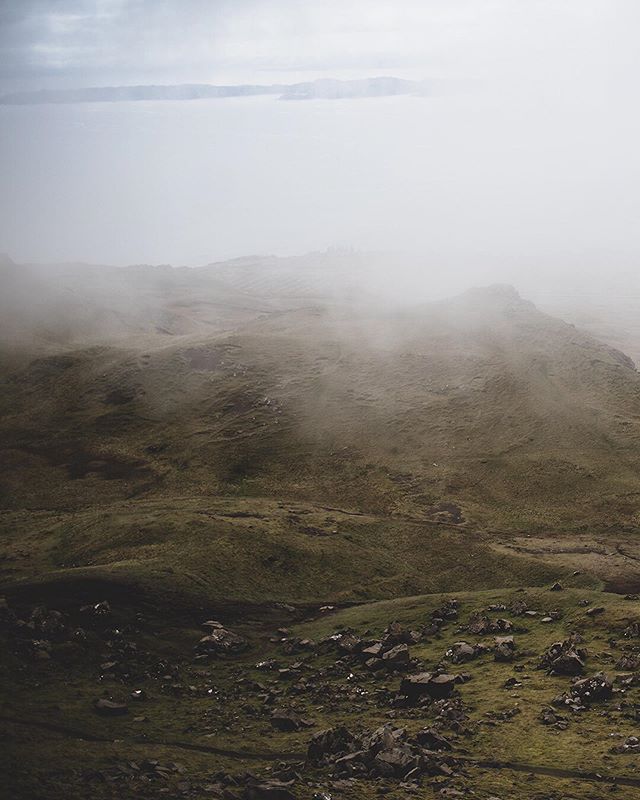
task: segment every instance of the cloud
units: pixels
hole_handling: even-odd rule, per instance
[[[22,79],[65,80],[73,86],[111,82],[213,80],[221,73],[237,71],[256,73],[271,70],[406,69],[477,78],[497,66],[532,58],[532,67],[544,69],[549,55],[560,52],[569,60],[587,46],[597,53],[616,49],[615,37],[629,38],[627,23],[637,22],[638,9],[633,0],[493,0],[325,0],[321,3],[285,0],[51,0],[1,0],[0,5],[0,78],[4,84]]]

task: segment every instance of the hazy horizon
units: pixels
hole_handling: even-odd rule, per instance
[[[639,59],[633,33],[640,12],[634,3],[593,1],[564,3],[480,2],[328,3],[317,9],[290,2],[143,3],[66,0],[56,3],[0,3],[0,92],[159,83],[258,83],[386,75],[427,81],[428,95],[286,103],[271,97],[0,108],[0,248],[18,262],[165,263],[195,265],[256,253],[291,255],[337,247],[420,254],[426,269],[458,271],[472,282],[506,280],[519,284],[537,274],[550,282],[593,274],[595,281],[635,271],[640,250],[636,218],[640,115],[632,98]]]

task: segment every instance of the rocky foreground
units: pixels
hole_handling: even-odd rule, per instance
[[[120,599],[97,598],[90,603],[67,602],[55,608],[18,598],[2,601],[0,613],[3,643],[2,684],[7,687],[1,713],[5,730],[5,755],[18,754],[23,766],[12,789],[14,797],[102,797],[155,796],[240,798],[244,800],[387,796],[587,798],[611,796],[639,797],[637,717],[640,709],[640,602],[635,594],[622,597],[555,586],[543,590],[408,599],[338,610],[330,606],[300,609],[280,604],[260,609],[234,609],[195,625],[143,605],[134,610]],[[27,750],[38,742],[37,757],[30,759]],[[527,789],[514,794],[524,780]]]

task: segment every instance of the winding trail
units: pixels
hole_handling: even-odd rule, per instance
[[[489,760],[477,759],[468,756],[454,755],[455,759],[466,766],[492,770],[504,770],[586,782],[640,788],[640,779],[628,776],[614,776],[593,772],[542,766],[512,761]],[[212,754],[240,760],[269,761],[305,761],[306,753],[286,752],[267,752],[227,749],[175,740],[164,740],[147,739],[135,743],[141,746],[159,746]],[[28,720],[0,714],[0,721],[53,732],[81,741],[100,743],[113,743],[113,739],[99,736],[62,725],[41,720]]]

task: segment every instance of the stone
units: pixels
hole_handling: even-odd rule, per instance
[[[356,741],[354,736],[343,726],[337,726],[332,728],[323,730],[314,735],[309,744],[307,753],[307,757],[310,762],[318,762],[323,760],[328,756],[333,756],[346,753],[355,749]]]
[[[220,630],[225,628],[219,621],[213,620],[207,620],[200,625],[206,632],[210,632],[214,630]]]
[[[337,641],[337,646],[339,651],[349,654],[353,654],[359,651],[362,646],[362,639],[354,634],[350,633],[342,634]]]
[[[357,751],[337,758],[334,762],[335,777],[348,778],[363,774],[365,771],[365,761],[366,753],[363,751]]]
[[[587,705],[594,702],[601,702],[611,698],[613,691],[613,685],[611,680],[604,673],[600,672],[592,676],[575,681],[572,685],[569,691],[571,695],[578,698]]]
[[[618,754],[627,753],[633,753],[635,754],[640,753],[640,739],[635,736],[630,736],[622,744],[612,747],[610,752]]]
[[[395,729],[390,725],[386,724],[378,728],[371,733],[363,737],[361,743],[362,748],[372,755],[374,755],[383,750],[387,750],[391,749],[406,738],[406,732],[402,729]]]
[[[102,698],[94,701],[93,707],[97,713],[104,716],[120,716],[128,714],[128,707],[126,703],[117,702]]]
[[[301,717],[295,713],[281,710],[274,710],[271,715],[270,720],[272,727],[282,732],[288,732],[301,730],[303,728],[313,726],[312,722]]]
[[[242,800],[296,800],[296,796],[290,789],[294,782],[283,782],[272,780],[249,785],[244,788],[242,795]]]
[[[509,607],[509,611],[515,616],[521,616],[525,615],[529,611],[527,602],[522,599],[516,599],[511,603]]]
[[[474,659],[478,656],[480,652],[478,648],[464,641],[460,641],[453,644],[446,654],[447,657],[450,658],[453,663],[463,663]]]
[[[418,758],[408,746],[397,746],[387,750],[383,750],[377,753],[374,760],[374,767],[376,771],[381,777],[398,778],[403,778],[408,772],[417,767],[418,763]]]
[[[507,636],[503,637],[495,637],[494,657],[495,661],[502,662],[510,662],[513,660],[515,652],[515,642],[513,636]]]
[[[560,730],[564,730],[568,727],[569,723],[567,718],[558,714],[552,708],[544,708],[539,716],[539,720],[544,726],[555,727]]]
[[[467,628],[470,633],[481,636],[492,633],[508,633],[513,629],[513,625],[510,620],[504,618],[500,618],[493,620],[481,613],[474,613],[470,619]]]
[[[382,659],[387,668],[399,668],[409,666],[410,657],[409,650],[406,644],[398,644],[383,654]]]
[[[545,668],[551,673],[569,675],[578,675],[583,671],[587,655],[586,649],[578,647],[579,637],[573,636],[563,641],[553,643],[543,655],[538,668]]]
[[[402,680],[400,688],[400,693],[409,697],[409,699],[414,701],[422,697],[426,696],[436,699],[446,698],[450,696],[454,690],[456,685],[456,676],[444,673],[438,674],[424,672],[407,676]]]
[[[451,750],[452,746],[450,742],[433,728],[424,728],[415,735],[416,741],[422,746],[432,751]]]
[[[212,627],[208,635],[203,636],[196,646],[196,653],[203,655],[209,655],[232,654],[239,653],[246,649],[248,645],[245,639],[241,636],[223,627]]]

